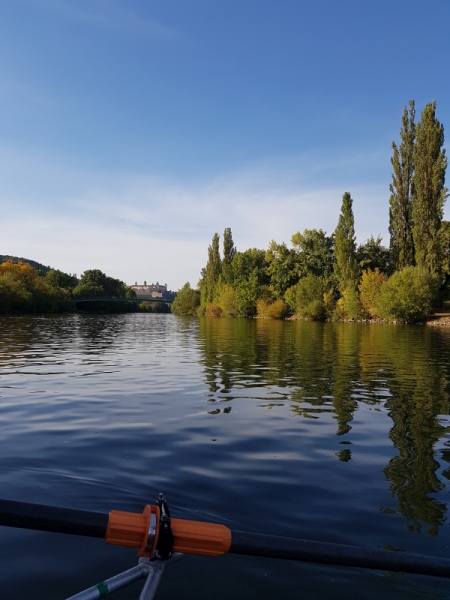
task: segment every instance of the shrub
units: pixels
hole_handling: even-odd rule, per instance
[[[223,317],[234,317],[237,315],[236,298],[236,290],[227,284],[223,284],[220,289],[218,298],[217,303],[221,309]]]
[[[375,268],[375,270],[363,270],[361,281],[359,287],[361,304],[364,311],[371,317],[379,317],[380,315],[379,300],[382,287],[388,279],[387,275],[380,272],[379,268]]]
[[[363,312],[358,292],[353,286],[348,286],[343,292],[337,303],[336,309],[334,314],[334,318],[341,319],[357,319],[362,316]]]
[[[321,320],[325,318],[325,309],[323,300],[325,291],[325,282],[322,277],[310,274],[300,280],[296,287],[296,311],[299,316],[306,319],[317,320]]]
[[[274,319],[281,319],[285,318],[288,314],[288,308],[286,304],[283,300],[279,299],[272,303],[268,305],[266,311],[266,317]]]
[[[280,299],[276,300],[272,303],[268,303],[262,299],[257,300],[257,310],[258,316],[274,319],[282,319],[287,316],[288,312],[288,307],[284,301]]]
[[[331,317],[335,309],[335,302],[333,290],[327,290],[327,284],[324,278],[310,274],[300,280],[298,284],[288,289],[285,294],[285,300],[289,307],[301,318],[313,320],[324,320]]]
[[[221,317],[222,315],[222,309],[219,305],[212,303],[206,307],[205,314],[205,316],[210,317]]]
[[[434,303],[437,298],[439,283],[438,277],[430,274],[427,270],[421,267],[407,267],[393,274],[389,280],[382,286],[378,302],[381,316],[385,319],[410,323],[419,321],[432,312]]]
[[[258,299],[256,303],[256,307],[257,315],[261,317],[265,317],[268,304],[264,299],[260,298],[261,299]]]
[[[327,290],[323,295],[323,301],[325,314],[327,319],[331,319],[333,315],[336,308],[336,301],[335,296],[333,290]]]
[[[138,312],[157,313],[170,313],[171,311],[170,305],[164,302],[160,302],[154,301],[156,302],[143,302],[139,303],[138,308]]]
[[[296,297],[297,285],[296,285],[289,287],[286,291],[284,296],[284,300],[291,310],[295,312],[296,308]]]

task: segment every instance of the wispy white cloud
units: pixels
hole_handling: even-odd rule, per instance
[[[95,172],[71,167],[57,160],[23,154],[4,147],[0,151],[0,184],[1,190],[0,253],[21,255],[78,274],[88,268],[99,268],[130,283],[136,280],[151,279],[167,282],[170,288],[179,288],[187,279],[194,285],[206,260],[208,245],[214,232],[222,232],[225,227],[231,227],[238,250],[252,247],[267,248],[271,239],[288,242],[295,231],[317,227],[332,233],[337,223],[343,191],[352,192],[358,239],[363,242],[370,234],[382,234],[387,242],[388,197],[386,185],[375,183],[362,184],[349,177],[348,185],[325,174],[334,171],[341,173],[352,171],[354,163],[373,163],[374,157],[349,156],[339,159],[337,168],[330,160],[323,160],[324,169],[312,173],[310,165],[317,162],[314,157],[279,158],[200,182],[170,182],[154,176]]]
[[[179,36],[174,29],[162,25],[155,21],[141,16],[126,2],[121,3],[110,0],[78,0],[74,1],[64,0],[24,0],[36,7],[53,13],[70,20],[74,20],[92,26],[130,33],[161,38]]]
[[[72,200],[82,210],[98,218],[108,214],[108,219],[127,223],[141,230],[152,231],[160,238],[176,238],[192,239],[208,236],[229,226],[234,230],[236,239],[241,238],[246,247],[253,245],[265,248],[271,239],[289,241],[292,234],[305,228],[321,227],[329,232],[333,231],[337,222],[343,193],[349,189],[355,201],[354,208],[359,239],[364,239],[372,233],[385,235],[387,228],[387,187],[376,183],[365,184],[350,182],[348,186],[334,182],[323,183],[321,175],[333,166],[329,163],[322,172],[312,173],[308,166],[311,157],[299,157],[294,161],[289,158],[282,164],[279,159],[237,171],[224,174],[210,181],[185,184],[168,182],[155,177],[141,176],[117,178],[113,184],[114,188],[98,185]],[[341,158],[337,164],[342,171],[344,162]],[[352,164],[349,158],[346,167]]]
[[[37,212],[32,214],[24,212],[15,226],[8,218],[0,227],[1,245],[0,253],[21,256],[79,275],[87,269],[98,268],[110,275],[121,279],[129,284],[146,279],[168,284],[169,288],[177,289],[188,280],[195,286],[199,278],[199,272],[206,256],[205,243],[201,240],[193,240],[159,239],[125,224],[117,226],[83,217],[62,217],[58,215],[41,215]]]

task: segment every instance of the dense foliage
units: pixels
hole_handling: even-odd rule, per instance
[[[443,207],[448,194],[445,185],[446,156],[443,147],[444,139],[443,128],[435,116],[436,102],[426,105],[419,122],[415,123],[415,105],[412,100],[403,114],[399,145],[393,143],[392,180],[390,185],[389,214],[390,247],[383,246],[381,236],[372,236],[357,247],[353,209],[353,199],[348,191],[343,196],[340,215],[335,231],[330,236],[321,229],[306,229],[292,235],[291,246],[271,240],[267,251],[254,248],[241,252],[236,252],[230,227],[224,230],[222,257],[220,251],[220,237],[216,232],[208,249],[208,262],[202,270],[197,290],[192,290],[187,283],[179,293],[179,298],[172,311],[178,314],[198,314],[213,317],[245,317],[284,318],[288,316],[310,320],[367,318],[414,323],[429,315],[439,303],[450,302],[450,223],[443,220]]]
[[[132,298],[136,296],[131,288],[121,281],[108,276],[98,269],[84,271],[77,285],[73,290],[73,294],[75,298]]]
[[[186,283],[178,293],[172,304],[171,308],[173,313],[184,316],[196,316],[200,302],[200,292],[191,288],[190,284]]]
[[[28,259],[22,257],[18,257],[10,255],[0,255],[0,264],[5,262],[10,261],[16,264],[21,263],[26,263],[38,271],[40,271],[45,274],[52,270],[50,266],[46,266],[39,262]]]
[[[96,301],[83,303],[82,310],[89,310],[105,312],[128,312],[132,311],[159,312],[170,312],[168,306],[150,308],[146,305],[140,306],[130,302],[97,302],[102,298],[109,298],[126,299],[135,297],[135,293],[121,281],[108,276],[98,270],[86,270],[78,281],[75,276],[67,274],[59,270],[51,269],[45,273],[41,270],[37,270],[27,263],[21,261],[15,262],[9,260],[0,264],[0,313],[30,313],[69,312],[75,310],[75,300],[83,298],[96,299]]]
[[[137,308],[133,309],[137,312],[152,313],[171,313],[171,307],[168,303],[159,301],[143,301],[137,305]],[[125,304],[129,305],[132,303],[127,303]],[[136,307],[135,303],[133,306]]]
[[[15,263],[9,260],[0,264],[0,313],[26,313],[65,312],[74,310],[74,304],[70,291],[62,285],[58,285],[53,271],[49,271],[46,275],[23,262]]]
[[[425,267],[407,267],[395,273],[382,285],[379,296],[378,303],[380,316],[385,319],[406,322],[417,322],[432,312],[439,284],[438,276],[430,273]]]
[[[121,280],[110,277],[98,269],[91,269],[84,272],[80,278],[78,284],[72,291],[75,300],[88,299],[92,299],[92,302],[85,302],[79,304],[77,308],[82,311],[117,313],[146,311],[144,312],[154,312],[146,307],[140,308],[136,303],[130,302],[113,302],[105,300],[105,302],[98,301],[103,298],[118,299],[131,299],[136,297],[135,292]]]

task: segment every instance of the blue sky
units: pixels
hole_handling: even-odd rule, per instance
[[[402,108],[415,98],[418,117],[427,102],[437,100],[437,116],[444,125],[449,124],[450,3],[446,0],[335,1],[239,0],[1,0],[0,15],[0,253],[24,256],[79,275],[87,268],[98,268],[129,283],[157,280],[176,290],[186,281],[196,284],[213,234],[231,226],[237,248],[267,247],[271,239],[288,242],[294,232],[315,226],[331,233],[336,226],[343,192],[352,193],[358,242],[380,233],[387,244],[391,143],[398,138]]]

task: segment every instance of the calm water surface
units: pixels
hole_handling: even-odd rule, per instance
[[[2,317],[0,321],[0,497],[107,512],[112,509],[139,511],[163,490],[175,517],[221,522],[232,528],[377,548],[450,556],[449,500],[450,470],[450,331],[428,327],[222,319],[184,320],[171,315],[137,314],[104,316]],[[450,580],[233,556],[211,559],[190,556],[167,569],[157,596],[162,600],[294,598],[321,599],[450,598]],[[107,547],[101,540],[0,528],[0,597],[8,599],[60,600],[137,563],[135,550]],[[138,599],[139,584],[111,597]]]

